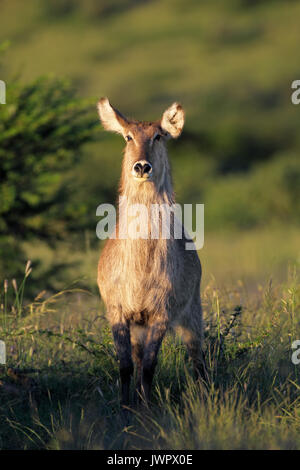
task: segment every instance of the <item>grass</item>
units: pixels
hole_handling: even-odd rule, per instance
[[[256,268],[258,283],[254,284],[254,267],[242,280],[234,282],[226,278],[226,264],[220,255],[218,279],[205,275],[202,292],[206,326],[205,335],[205,349],[210,379],[207,387],[195,381],[185,349],[178,339],[168,335],[163,344],[156,372],[153,394],[153,406],[147,413],[133,412],[129,425],[125,427],[120,415],[118,366],[110,330],[104,317],[104,307],[92,289],[70,288],[52,295],[43,293],[30,303],[22,301],[25,282],[13,286],[11,281],[6,282],[1,298],[1,339],[5,340],[7,351],[7,364],[0,369],[0,449],[267,449],[300,449],[300,433],[299,366],[293,365],[291,343],[300,337],[300,292],[296,266],[291,267],[284,279],[282,264],[274,265],[274,280],[267,282],[266,272]],[[235,245],[242,269],[253,257],[248,248],[249,239],[244,234]],[[214,248],[217,256],[221,252],[222,238],[207,236],[207,257]],[[261,233],[251,237],[254,248],[262,238],[270,246],[272,237]],[[233,262],[232,277],[238,279],[241,272]],[[277,249],[280,261],[285,255],[286,244]],[[271,246],[264,252],[257,252],[267,262]],[[24,280],[30,284],[31,276],[28,265]],[[277,244],[276,234],[273,239],[273,253]],[[204,261],[204,267],[210,270],[209,264]],[[223,277],[219,274],[224,266]],[[223,250],[227,242],[223,239]],[[294,245],[294,256],[298,248]]]

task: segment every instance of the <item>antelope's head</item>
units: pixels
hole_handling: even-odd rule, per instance
[[[168,186],[171,186],[169,165],[166,147],[166,141],[170,138],[177,138],[181,133],[184,123],[184,112],[180,104],[174,103],[164,112],[161,119],[153,122],[141,122],[128,119],[110,104],[107,98],[102,98],[98,103],[98,110],[101,122],[106,130],[118,133],[124,137],[126,144],[124,155],[122,177],[121,190],[129,186],[137,190],[146,187],[143,185],[149,185],[160,191],[164,189],[168,190]]]

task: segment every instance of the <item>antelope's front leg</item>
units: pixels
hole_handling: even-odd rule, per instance
[[[119,361],[120,374],[121,384],[121,406],[125,407],[129,405],[130,382],[133,371],[133,364],[131,354],[130,331],[128,323],[117,323],[112,326],[112,330],[115,344]]]
[[[144,396],[146,403],[149,404],[150,400],[151,387],[156,366],[157,362],[157,356],[163,339],[167,330],[167,326],[165,322],[157,322],[150,326],[147,334],[144,352],[142,374],[142,392]]]

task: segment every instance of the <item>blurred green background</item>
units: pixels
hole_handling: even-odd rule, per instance
[[[7,83],[7,105],[0,105],[0,255],[0,278],[20,277],[26,258],[34,259],[34,290],[65,287],[72,280],[84,277],[91,288],[95,289],[96,253],[100,246],[95,234],[97,205],[115,201],[120,170],[123,142],[121,138],[104,132],[97,120],[96,101],[104,95],[125,114],[138,119],[157,119],[173,101],[180,101],[186,110],[186,125],[180,140],[170,143],[169,150],[177,202],[205,203],[205,245],[202,255],[206,275],[221,273],[224,280],[231,276],[261,278],[280,274],[290,262],[299,264],[300,162],[300,107],[291,104],[291,82],[300,77],[299,28],[300,6],[298,1],[254,0],[87,0],[79,2],[74,0],[0,0],[0,78]]]

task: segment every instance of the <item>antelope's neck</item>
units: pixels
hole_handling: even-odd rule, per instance
[[[159,210],[169,211],[165,208],[172,207],[175,203],[173,190],[169,191],[164,188],[161,192],[157,191],[152,183],[145,182],[138,185],[136,191],[130,190],[121,192],[119,198],[119,203],[117,221],[117,231],[120,238],[135,240],[140,238],[146,240],[153,239],[153,231],[160,231],[159,227],[161,223],[161,215],[157,215]],[[161,238],[161,234],[154,237],[156,240]],[[138,234],[135,238],[135,232]]]

